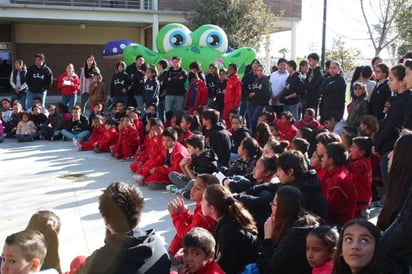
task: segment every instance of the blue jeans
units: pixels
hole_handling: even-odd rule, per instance
[[[290,111],[294,117],[296,122],[299,121],[299,103],[292,105],[286,105],[285,103],[284,108],[285,111]]]
[[[81,101],[80,105],[82,113],[85,113],[86,111],[87,105],[89,101],[89,93],[85,92],[82,94],[81,95]],[[91,112],[93,111],[91,108]]]
[[[21,91],[17,94],[18,93],[13,93],[11,97],[11,101],[18,100],[18,101],[26,111],[27,109],[27,90],[23,90],[25,91]]]
[[[159,97],[158,112],[158,116],[164,124],[165,120],[165,97]]]
[[[77,94],[73,94],[75,95],[62,95],[62,103],[67,106],[69,110],[73,110],[72,109],[77,102]]]
[[[260,114],[261,113],[264,106],[262,105],[254,105],[253,103],[249,103],[252,107],[250,108],[251,110],[250,124],[250,128],[252,133],[252,136],[255,136],[256,132],[256,130],[258,118]]]
[[[380,165],[381,175],[384,187],[385,193],[386,195],[386,191],[388,188],[388,164],[389,160],[388,156],[389,152],[385,152],[382,156],[381,158]]]
[[[248,127],[250,127],[250,123],[248,111],[249,109],[249,102],[246,98],[246,100],[241,100],[240,104],[240,108],[239,113],[244,119]]]
[[[145,115],[146,111],[144,107],[144,103],[143,96],[141,95],[138,95],[134,96],[134,97],[136,101],[136,104],[137,108],[141,113],[141,117],[143,117]]]
[[[183,95],[166,95],[165,100],[165,108],[166,112],[169,111],[173,111],[175,114],[176,112],[177,111],[183,111],[185,99],[185,96]]]
[[[33,105],[33,102],[34,98],[39,97],[42,99],[42,107],[45,107],[45,103],[47,94],[47,90],[44,91],[39,93],[34,93],[29,90],[28,89],[26,101],[27,103],[27,109],[31,109]]]
[[[55,130],[53,133],[53,128],[50,127],[46,125],[43,125],[39,126],[39,133],[47,139],[51,139],[52,136],[54,139],[58,139],[62,136],[61,131],[62,130]]]
[[[75,138],[80,141],[82,141],[89,137],[91,133],[87,130],[79,132],[72,132],[65,129],[64,128],[61,132],[62,135],[67,138],[71,140],[74,138]]]

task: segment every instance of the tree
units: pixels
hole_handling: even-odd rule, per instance
[[[205,24],[214,24],[222,28],[228,36],[229,46],[234,48],[247,47],[257,48],[264,35],[270,33],[270,30],[276,20],[276,16],[270,11],[265,3],[261,0],[248,1],[240,0],[210,0],[206,1],[200,0],[193,0],[193,10],[185,15],[189,29],[195,29]]]
[[[368,30],[369,39],[370,39],[375,50],[375,56],[379,56],[380,52],[387,47],[397,40],[399,36],[399,32],[397,31],[396,20],[399,14],[407,10],[410,6],[411,0],[369,0],[369,7],[365,7],[365,0],[360,0],[362,14]],[[366,9],[371,9],[374,13],[379,23],[373,24],[372,25],[370,15],[365,14]]]
[[[285,58],[285,55],[290,51],[286,48],[283,48],[278,51],[281,55],[282,53],[282,58]]]
[[[409,5],[404,9],[400,11],[397,18],[396,19],[396,23],[399,34],[400,45],[398,46],[397,51],[398,55],[401,56],[405,55],[408,51],[412,50],[412,29],[410,19],[411,21],[412,15],[412,1],[410,1]]]
[[[338,37],[333,39],[332,45],[331,49],[327,50],[326,53],[326,60],[337,61],[340,63],[344,71],[350,71],[354,69],[355,67],[354,59],[360,52],[359,50],[354,48],[346,47],[346,45],[342,38],[343,37],[338,36]]]

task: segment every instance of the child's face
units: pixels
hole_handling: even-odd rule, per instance
[[[364,154],[365,152],[359,148],[359,147],[356,143],[352,143],[349,150],[351,159],[355,160],[364,158]]]
[[[305,112],[303,118],[305,121],[311,121],[313,117],[307,112]]]
[[[271,216],[275,218],[276,218],[277,208],[278,202],[278,198],[277,194],[276,194],[273,199],[273,200],[271,204],[271,209],[272,213]]]
[[[199,271],[201,269],[209,262],[210,256],[207,255],[201,248],[193,247],[184,247],[183,250],[183,263],[185,264],[189,271],[189,273],[195,273]]]
[[[321,159],[316,151],[314,151],[311,158],[311,168],[316,169],[321,167]]]
[[[262,153],[262,157],[267,158],[272,158],[275,154],[273,150],[267,145],[264,145]]]
[[[325,154],[326,150],[325,144],[324,146],[322,143],[318,142],[317,145],[316,150],[317,154],[321,157]]]
[[[124,119],[122,124],[123,124],[124,127],[127,128],[131,125],[131,121],[128,119]]]
[[[112,127],[113,126],[109,124],[105,124],[105,128],[106,130],[110,130]]]
[[[185,118],[182,118],[181,122],[180,123],[180,128],[184,130],[188,130],[190,126],[189,122],[188,124]]]
[[[306,239],[306,257],[308,262],[312,268],[319,267],[323,265],[330,260],[333,254],[333,250],[330,250],[323,242],[319,237],[312,235],[308,235]]]
[[[231,121],[231,125],[232,131],[236,131],[240,129],[239,128],[241,127],[241,124],[239,120],[237,119],[232,119]]]
[[[95,113],[99,113],[101,111],[102,107],[102,106],[98,104],[99,105],[95,105],[93,109]]]
[[[175,145],[175,141],[171,138],[169,137],[163,136],[162,143],[163,141],[163,146],[167,149],[171,148]]]
[[[145,73],[145,75],[147,79],[151,79],[153,74],[148,68]]]
[[[3,251],[1,255],[2,259],[1,266],[1,273],[6,274],[26,274],[38,271],[38,263],[37,267],[34,258],[32,262],[27,261],[24,257],[23,252],[21,248],[13,245],[8,245],[6,244],[3,249]]]
[[[324,154],[321,159],[321,167],[324,169],[331,169],[333,166],[333,158],[330,158],[327,153],[324,153]]]
[[[280,167],[278,167],[277,171],[277,175],[279,179],[279,181],[283,184],[287,184],[291,183],[294,179],[294,178],[293,174],[290,174],[290,172],[284,170]]]
[[[32,109],[34,110],[31,112],[35,115],[39,115],[41,112],[40,108],[36,107]]]
[[[196,178],[193,186],[190,192],[190,200],[195,202],[199,203],[202,199],[203,194],[206,187],[204,183],[198,178]]]
[[[280,123],[284,125],[286,125],[288,122],[287,117],[284,115],[282,115],[280,119]]]
[[[266,123],[270,122],[266,119],[266,116],[264,115],[260,115],[258,118],[258,123],[256,124],[264,123],[265,122]]]
[[[148,106],[147,112],[153,114],[157,113],[156,112],[156,108],[152,106],[150,106],[149,108]]]
[[[187,149],[190,155],[196,155],[200,150],[201,149],[192,146],[188,144],[187,145]]]
[[[220,72],[219,73],[219,80],[222,81],[226,80],[227,79],[227,75],[226,72],[222,71]]]
[[[258,182],[264,182],[265,176],[266,176],[266,172],[265,167],[262,160],[258,160],[255,167],[254,166],[253,173],[253,178]]]
[[[358,273],[370,263],[374,255],[376,243],[374,238],[367,228],[364,227],[357,224],[355,224],[346,228],[343,234],[342,250],[341,254],[344,260],[348,265],[353,273]]]
[[[116,111],[121,112],[123,112],[124,108],[124,107],[123,103],[117,103],[116,106]]]
[[[29,116],[25,115],[24,115],[21,117],[24,122],[28,121],[29,120]]]
[[[354,92],[357,97],[358,97],[364,94],[365,92],[364,87],[363,87],[359,85],[357,85],[356,87],[355,85]]]
[[[401,92],[406,89],[406,82],[403,80],[399,80],[397,76],[391,71],[390,70],[389,79],[389,83],[388,83],[391,90],[395,92]]]

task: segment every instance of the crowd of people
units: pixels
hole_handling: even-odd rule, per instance
[[[408,157],[412,144],[412,66],[411,51],[396,65],[389,67],[377,56],[370,65],[356,68],[348,87],[338,61],[328,61],[324,70],[318,66],[319,56],[313,52],[298,65],[294,60],[279,59],[269,76],[265,75],[264,66],[256,59],[246,68],[242,79],[235,64],[229,64],[227,71],[211,63],[205,75],[199,62],[192,62],[189,74],[181,66],[181,57],[173,57],[171,67],[163,60],[156,64],[147,65],[143,56],[136,56],[136,62],[127,66],[124,62],[118,62],[107,93],[104,82],[93,56],[87,56],[79,78],[75,73],[70,63],[57,82],[62,92],[62,104],[44,106],[52,74],[42,54],[37,54],[33,65],[25,73],[23,61],[18,60],[10,77],[15,92],[11,100],[2,99],[2,121],[6,137],[21,141],[70,139],[78,151],[105,152],[129,164],[135,187],[120,182],[111,184],[99,198],[99,210],[105,222],[107,233],[104,246],[87,258],[79,257],[74,260],[72,273],[139,273],[169,273],[171,264],[177,265],[179,273],[409,273],[412,259],[411,213],[412,209],[412,167]],[[152,232],[139,234],[135,231],[143,208],[143,197],[138,188],[146,186],[153,190],[166,190],[179,195],[166,205],[177,233],[167,249],[153,245],[146,239],[157,236]],[[3,251],[2,271],[10,265],[13,252],[22,252],[28,249],[34,254],[20,258],[38,271],[51,247],[36,233],[28,234],[27,229],[7,238]],[[368,222],[371,203],[383,207],[376,226]],[[51,268],[62,273],[57,259],[54,265],[44,264],[42,269]],[[184,202],[188,199],[196,203],[192,213]],[[35,246],[24,246],[19,239],[32,242]],[[90,116],[85,115],[89,104]],[[82,103],[77,104],[78,93]]]

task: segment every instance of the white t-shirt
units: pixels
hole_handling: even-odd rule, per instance
[[[274,71],[270,76],[270,81],[272,89],[272,96],[277,96],[282,90],[285,86],[286,85],[286,81],[289,75],[290,74],[286,71],[283,73],[279,73],[279,71]],[[274,104],[277,105],[283,105],[283,104],[279,102],[279,100]],[[272,99],[269,99],[269,105],[272,105]]]

